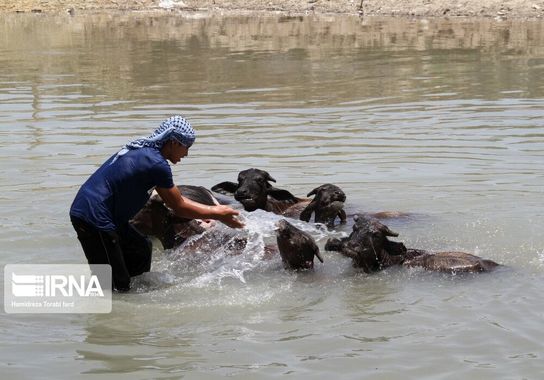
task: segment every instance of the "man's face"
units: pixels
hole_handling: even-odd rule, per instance
[[[182,158],[187,156],[188,154],[189,148],[186,147],[178,142],[174,140],[172,140],[171,145],[172,143],[170,158],[169,156],[170,161],[174,164],[178,163],[181,159]]]

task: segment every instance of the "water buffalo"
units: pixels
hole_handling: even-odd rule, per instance
[[[278,248],[285,268],[297,270],[306,269],[312,269],[314,264],[314,255],[323,263],[323,259],[321,255],[318,247],[311,235],[295,227],[284,219],[277,223],[278,228],[276,232],[277,242]]]
[[[272,212],[280,215],[293,205],[303,202],[307,204],[310,200],[296,197],[287,190],[279,189],[271,185],[270,182],[277,182],[267,171],[252,168],[239,172],[238,179],[238,183],[228,181],[217,184],[211,188],[212,191],[223,194],[234,194],[234,198],[243,205],[245,210],[250,212],[259,209]]]
[[[404,244],[390,241],[387,237],[395,237],[399,235],[375,219],[366,217],[362,215],[355,215],[353,229],[350,235],[346,238],[341,239],[331,238],[326,242],[325,249],[331,251],[338,251],[344,255],[352,259],[354,267],[361,268],[368,273],[377,271],[393,265],[401,264],[405,255],[407,254],[407,250]]]
[[[427,251],[415,249],[407,249],[402,242],[389,241],[388,237],[398,237],[397,233],[392,231],[378,220],[361,215],[354,216],[355,222],[352,233],[346,238],[340,239],[332,238],[328,240],[325,246],[325,250],[337,251],[352,259],[354,267],[362,268],[367,273],[375,272],[393,265],[402,265],[408,267],[420,267],[429,270],[453,273],[464,272],[481,272],[493,270],[498,264],[490,260],[481,259],[477,256],[462,252],[444,252],[432,253]]]
[[[189,237],[204,232],[208,226],[207,223],[197,220],[192,220],[179,217],[170,209],[164,203],[158,194],[153,194],[143,208],[134,217],[130,222],[138,231],[145,235],[156,237],[161,243],[165,249],[170,249],[179,245]],[[194,201],[211,206],[219,204],[218,200],[210,191],[205,188],[200,186],[180,185],[178,187],[182,195]]]
[[[324,184],[314,189],[306,195],[309,197],[313,195],[315,196],[300,214],[300,220],[308,222],[310,221],[312,213],[316,213],[314,219],[315,223],[321,223],[325,224],[329,227],[333,227],[337,216],[342,224],[346,223],[346,214],[344,210],[344,203],[346,199],[346,195],[338,186],[331,184]]]
[[[343,209],[346,197],[343,191],[337,186],[330,184],[321,185],[310,192],[307,197],[315,195],[313,199],[296,197],[288,191],[274,187],[269,182],[277,182],[267,171],[252,168],[240,172],[238,176],[238,183],[226,181],[212,187],[212,191],[224,194],[233,194],[235,199],[241,203],[246,211],[253,211],[260,209],[288,217],[297,218],[309,222],[313,213],[315,216],[315,222],[333,226],[337,215],[342,223],[346,221],[346,215]]]

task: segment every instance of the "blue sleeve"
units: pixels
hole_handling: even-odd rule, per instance
[[[167,162],[160,162],[155,165],[152,172],[152,177],[153,181],[157,187],[164,188],[172,188],[174,185],[171,169]]]

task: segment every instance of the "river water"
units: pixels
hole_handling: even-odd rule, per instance
[[[410,217],[387,222],[408,246],[436,250],[463,250],[497,261],[505,266],[492,274],[457,276],[394,268],[370,276],[352,268],[349,260],[329,251],[311,274],[284,272],[278,256],[266,261],[262,246],[273,240],[275,216],[261,212],[246,215],[251,249],[238,256],[229,256],[218,246],[197,255],[155,248],[151,273],[135,280],[132,293],[114,294],[111,314],[0,314],[0,377],[22,379],[97,378],[156,379],[271,378],[287,375],[292,378],[393,379],[540,379],[543,373],[544,211],[542,204],[544,181],[544,23],[531,21],[362,19],[347,16],[293,17],[115,14],[79,16],[8,15],[0,16],[0,110],[1,264],[38,263],[84,263],[84,257],[68,220],[68,208],[79,186],[104,160],[130,139],[150,133],[162,119],[179,112],[187,117],[199,133],[188,158],[172,168],[176,183],[207,185],[236,179],[238,171],[254,166],[266,170],[277,180],[276,185],[302,197],[320,183],[335,183],[346,191],[348,209],[364,211],[396,210],[410,213]],[[329,231],[298,223],[315,237],[322,249],[328,235],[347,234],[349,226]]]

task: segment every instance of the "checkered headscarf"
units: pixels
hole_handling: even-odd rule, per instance
[[[194,130],[186,119],[178,115],[175,115],[163,121],[160,125],[149,137],[137,139],[125,145],[118,153],[111,163],[115,162],[120,157],[127,153],[128,151],[145,147],[153,147],[160,150],[167,141],[174,139],[184,146],[188,148],[193,144],[196,138],[196,134]]]

